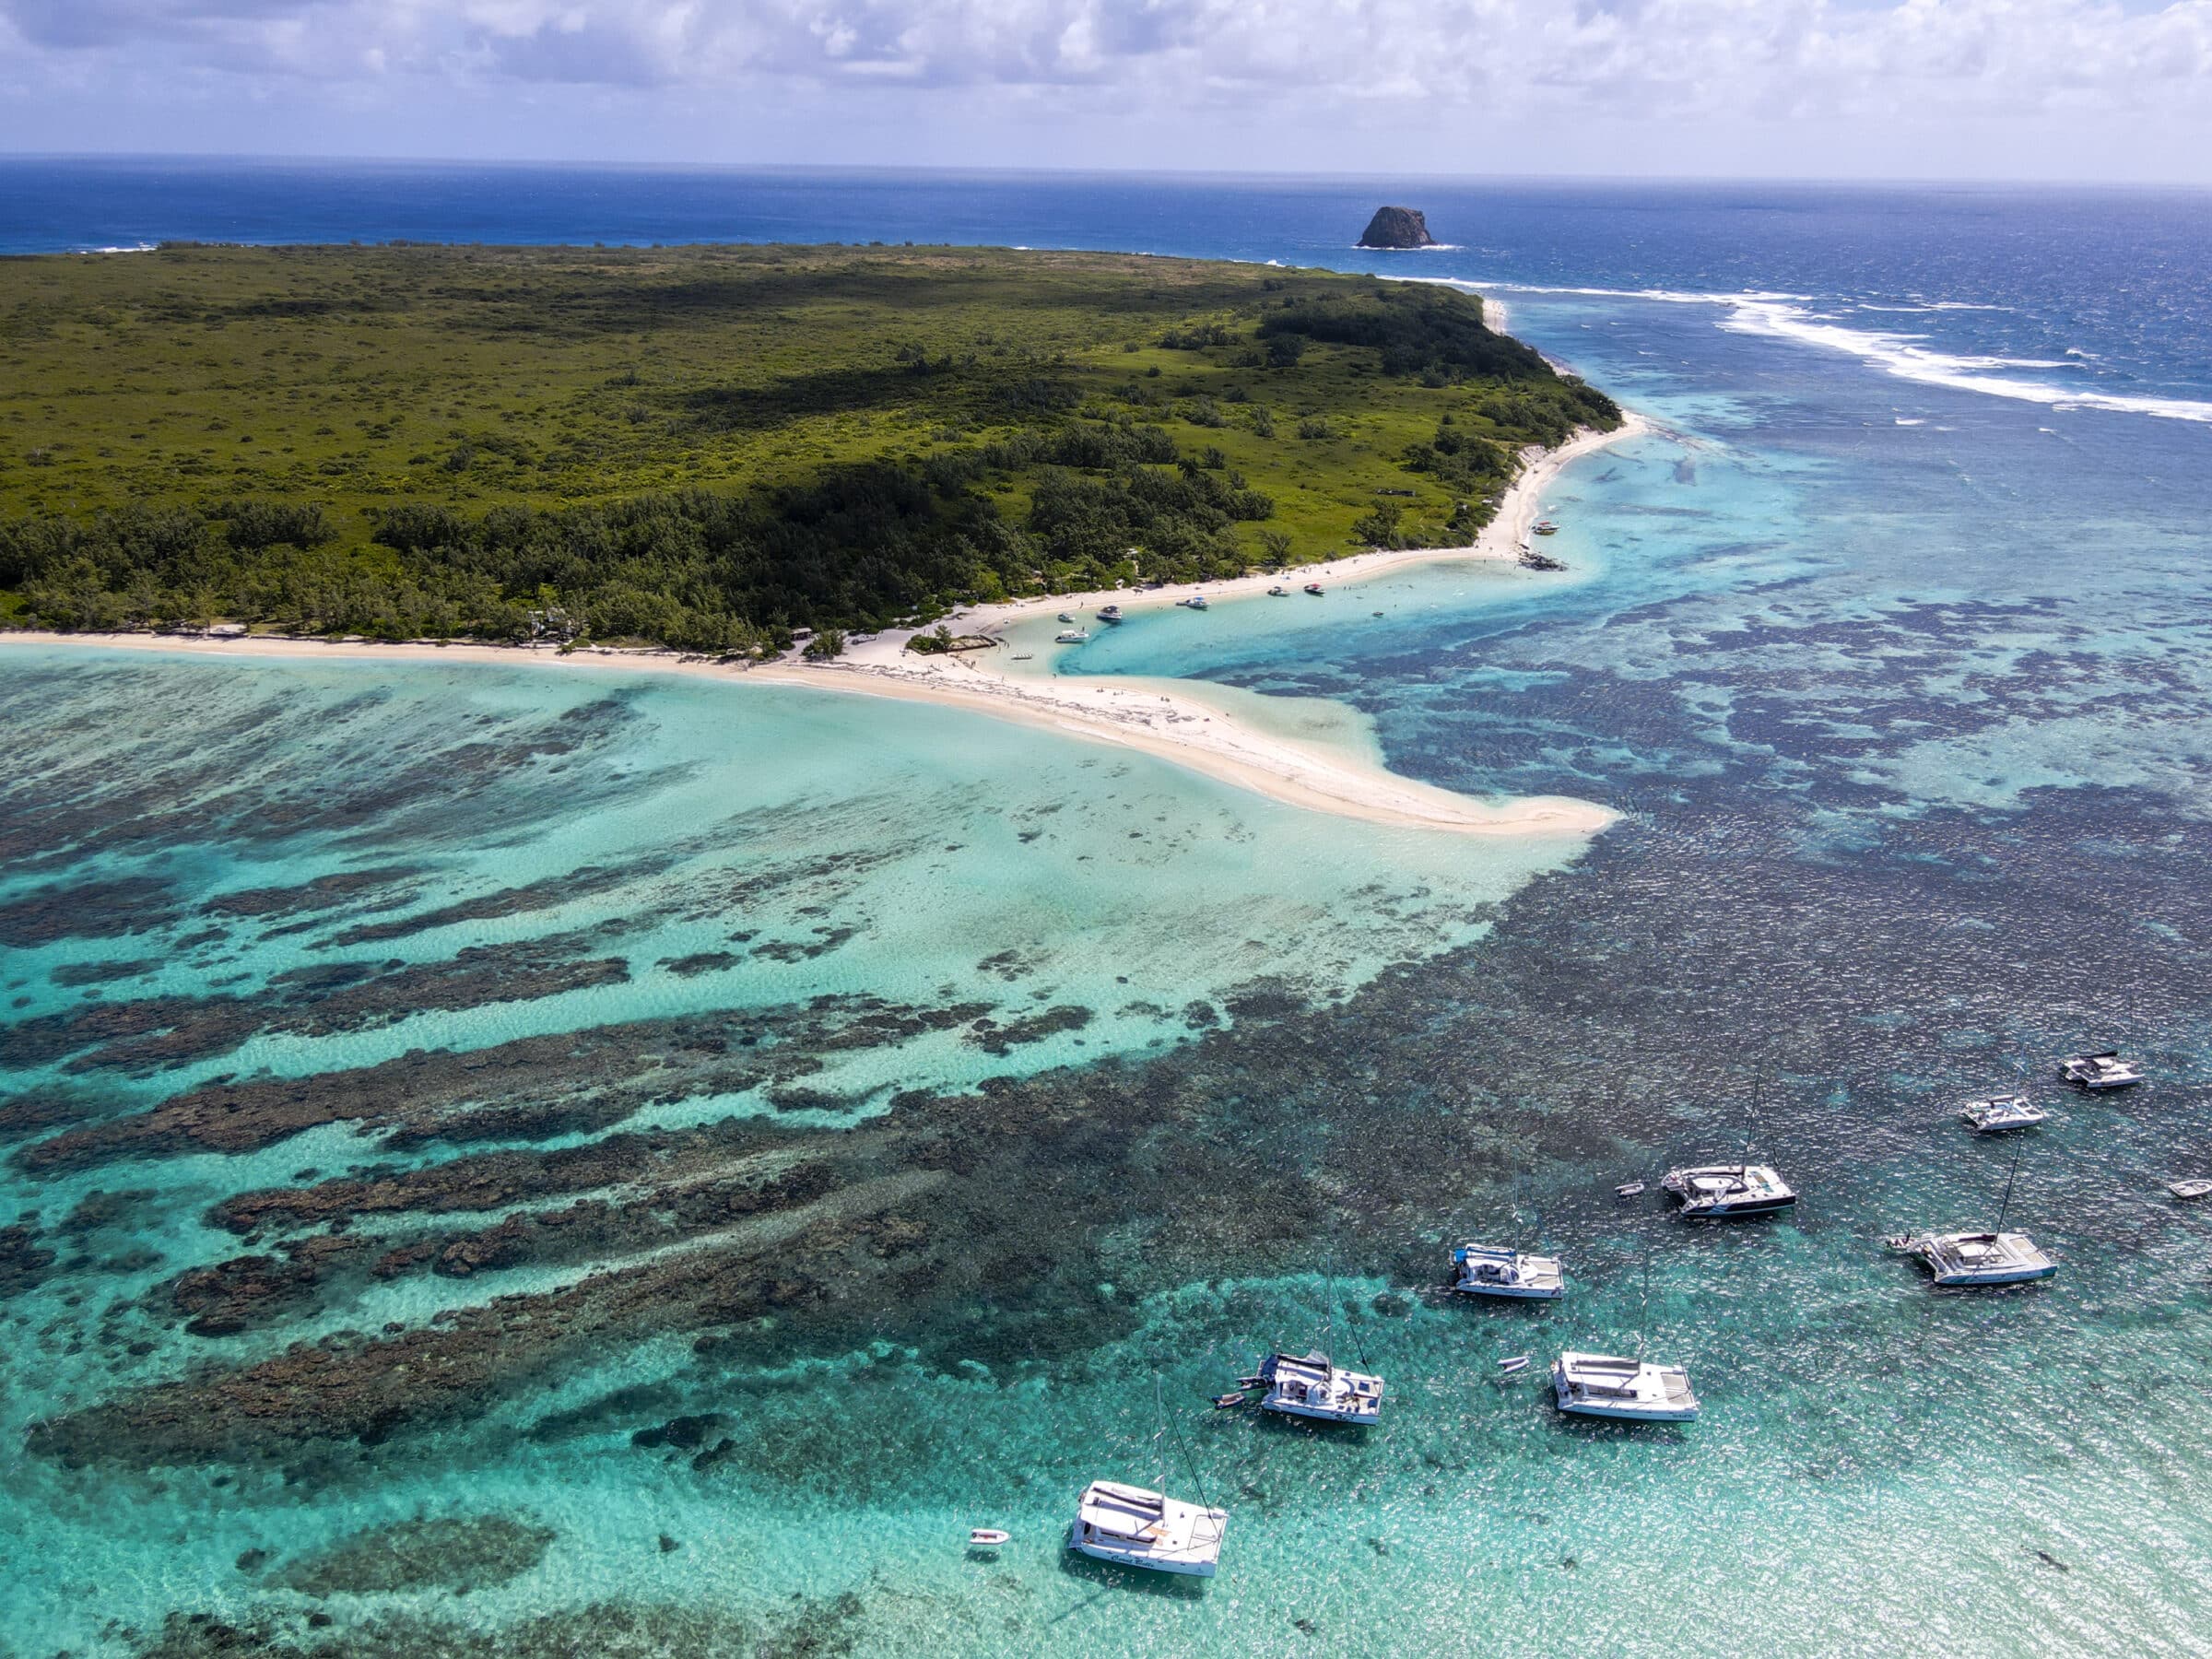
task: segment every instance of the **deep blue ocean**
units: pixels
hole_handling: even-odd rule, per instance
[[[1656,425],[1568,470],[1546,494],[1564,574],[1431,564],[1338,591],[1336,610],[1259,599],[1142,616],[1056,660],[1057,672],[1194,679],[1295,722],[1328,699],[1395,771],[1473,794],[1578,795],[1622,814],[1593,840],[1500,846],[1322,818],[1135,756],[958,712],[629,676],[0,649],[0,1557],[11,1592],[0,1653],[1030,1653],[2178,1654],[2212,1649],[2212,1213],[2167,1195],[2212,1154],[2212,195],[1978,188],[1112,178],[26,160],[0,163],[0,249],[42,253],[196,240],[999,242],[1285,262],[1468,283],[1519,333]],[[1231,1512],[1219,1579],[1168,1587],[1069,1560],[1058,1539],[1082,1483],[1159,1472]],[[1705,1405],[1686,1429],[1571,1424],[1496,1360],[1574,1347],[1682,1361]],[[1385,1373],[1385,1418],[1362,1441],[1206,1405],[1277,1341]],[[1700,1231],[1613,1186],[1749,1143],[1805,1194],[1786,1218]],[[2041,1287],[1937,1294],[1884,1234],[1990,1225],[2000,1211],[2062,1262]],[[1452,1243],[1511,1239],[1565,1256],[1571,1294],[1544,1309],[1452,1305],[1434,1290]],[[2061,1089],[2055,1057],[2117,1043],[2152,1079],[2115,1099]],[[1959,1103],[2020,1088],[2054,1117],[2007,1146],[1970,1135]],[[1380,202],[1420,206],[1444,247],[1394,255],[1351,246]],[[994,1559],[960,1549],[971,1524],[1016,1534]]]

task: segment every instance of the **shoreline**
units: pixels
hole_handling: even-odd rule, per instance
[[[807,665],[793,654],[759,665],[724,663],[661,649],[587,648],[562,654],[554,647],[467,643],[338,641],[260,636],[222,640],[145,633],[89,635],[5,630],[0,642],[306,661],[474,663],[674,674],[933,702],[1135,749],[1285,803],[1371,822],[1480,835],[1595,834],[1619,816],[1603,806],[1561,795],[1484,801],[1400,776],[1361,758],[1253,729],[1196,693],[1159,690],[1158,683],[1087,685],[1050,674],[1016,677],[960,654],[923,657],[903,649],[913,630],[891,630],[859,643],[835,663]],[[1262,595],[1276,582],[1353,584],[1413,564],[1466,559],[1515,562],[1538,512],[1540,493],[1574,459],[1653,430],[1651,421],[1626,412],[1614,432],[1582,431],[1559,447],[1529,455],[1489,524],[1465,547],[1376,551],[1291,569],[1282,577],[1250,575],[1176,588],[1222,599]],[[1117,603],[1126,611],[1171,607],[1175,593],[1163,589],[1064,594],[963,608],[947,617],[968,633],[992,633],[1046,614]]]

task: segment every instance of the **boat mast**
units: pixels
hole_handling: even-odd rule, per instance
[[[2001,1232],[2003,1221],[2007,1210],[2020,1160],[2022,1148],[2016,1147],[2016,1154],[2008,1176],[1996,1224],[1993,1230]]]

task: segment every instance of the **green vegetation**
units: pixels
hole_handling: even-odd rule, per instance
[[[1130,256],[935,249],[776,247],[595,250],[394,246],[359,248],[170,247],[149,255],[0,259],[0,619],[60,629],[159,626],[227,618],[298,632],[520,638],[550,610],[591,634],[722,652],[779,644],[799,625],[833,631],[935,618],[953,603],[1153,579],[1193,580],[1376,545],[1451,545],[1487,522],[1524,446],[1619,419],[1613,403],[1483,324],[1480,300],[1437,286]]]

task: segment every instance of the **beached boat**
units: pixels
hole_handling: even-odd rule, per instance
[[[1537,521],[1533,527],[1534,534],[1540,535],[1549,535],[1557,533],[1559,526],[1554,521],[1547,519]]]
[[[1557,1258],[1521,1253],[1507,1248],[1469,1243],[1461,1246],[1453,1253],[1457,1271],[1452,1289],[1467,1294],[1512,1299],[1550,1300],[1562,1296],[1565,1288],[1561,1262]]]
[[[1055,637],[1056,642],[1065,643],[1077,643],[1088,641],[1090,636],[1088,630],[1077,628],[1061,630]]]
[[[1735,1218],[1773,1213],[1793,1206],[1797,1194],[1771,1167],[1744,1164],[1735,1166],[1711,1166],[1673,1170],[1662,1177],[1662,1187],[1680,1200],[1678,1214],[1688,1218]]]
[[[2124,1088],[2142,1082],[2145,1075],[2139,1065],[2122,1057],[2116,1050],[2069,1056],[2060,1062],[2060,1074],[2065,1080],[2091,1092]]]
[[[1226,1512],[1170,1498],[1159,1492],[1101,1479],[1085,1488],[1068,1537],[1068,1547],[1095,1559],[1152,1571],[1202,1577],[1215,1576],[1226,1525]]]
[[[1271,1353],[1261,1364],[1255,1377],[1267,1390],[1258,1403],[1261,1409],[1305,1418],[1365,1426],[1377,1421],[1385,1387],[1382,1377],[1353,1372],[1335,1367],[1328,1356],[1316,1351],[1300,1357]]]
[[[1317,582],[1305,584],[1303,592],[1311,595],[1319,596],[1323,594],[1324,591],[1322,584]]]
[[[1124,620],[1122,609],[1117,604],[1109,604],[1100,609],[1098,613],[1099,619],[1111,624],[1115,624]]]
[[[1900,1236],[1885,1241],[1891,1249],[1918,1256],[1928,1267],[1937,1287],[1994,1286],[2038,1280],[2053,1276],[2059,1264],[2039,1249],[2026,1234],[1993,1231]]]
[[[1175,602],[1179,606],[1202,611],[1208,608],[1208,602],[1203,594],[1196,594]]]
[[[2193,1179],[2167,1182],[2168,1191],[2174,1198],[2183,1200],[2197,1200],[2212,1194],[2212,1180]]]
[[[1558,1409],[1570,1414],[1630,1420],[1686,1421],[1697,1418],[1699,1407],[1685,1368],[1650,1363],[1638,1359],[1576,1352],[1562,1353],[1551,1371]]]
[[[1961,1110],[1959,1117],[1979,1134],[1995,1133],[2034,1126],[2047,1121],[2048,1112],[2030,1103],[2023,1095],[2012,1094],[1970,1101]]]
[[[1288,596],[1288,590],[1280,584],[1270,586],[1267,592],[1268,596]]]

